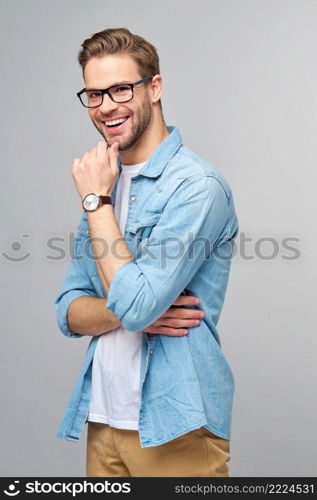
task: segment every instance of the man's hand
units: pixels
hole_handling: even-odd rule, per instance
[[[198,326],[204,315],[203,311],[195,309],[188,309],[181,307],[174,307],[177,306],[191,306],[199,304],[200,300],[196,297],[192,296],[180,296],[175,301],[172,306],[155,321],[151,325],[141,331],[153,334],[161,334],[169,336],[183,336],[188,334],[188,328]]]
[[[104,195],[111,195],[118,173],[117,159],[119,142],[114,142],[110,148],[107,147],[107,143],[104,141],[100,141],[95,149],[94,147],[90,152],[85,153],[83,157],[75,159],[72,166],[72,175],[78,193],[82,200],[88,193],[94,193]]]

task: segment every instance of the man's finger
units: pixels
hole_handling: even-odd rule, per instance
[[[111,147],[112,148],[108,149],[108,155],[110,167],[114,175],[116,175],[118,172],[118,163],[117,161],[119,144],[118,142],[114,142]]]
[[[195,319],[169,318],[164,318],[161,323],[158,319],[153,326],[157,328],[163,327],[182,328],[186,328],[195,327],[199,325],[200,323],[200,319]]]
[[[96,148],[97,160],[101,163],[102,163],[106,162],[108,157],[107,153],[107,149],[108,145],[107,145],[106,141],[99,141]]]
[[[72,170],[76,170],[79,165],[81,160],[79,159],[81,158],[75,158],[72,165]]]
[[[203,317],[204,316],[204,312],[200,310],[194,309],[187,309],[183,308],[171,307],[159,318],[164,320],[169,317],[174,318],[178,318],[187,319],[189,318],[194,319],[198,319]]]
[[[196,305],[200,303],[200,299],[198,297],[192,296],[180,296],[174,301],[173,305],[175,306],[188,305]]]
[[[90,153],[86,152],[81,159],[80,164],[80,166],[83,166],[88,159],[90,155]]]
[[[188,330],[183,328],[184,329],[178,328],[180,329],[174,328],[164,327],[160,326],[162,327],[148,327],[143,330],[144,332],[154,334],[158,334],[170,336],[178,336],[176,337],[184,336],[188,334]]]

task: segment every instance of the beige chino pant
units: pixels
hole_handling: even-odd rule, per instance
[[[144,448],[140,446],[138,431],[117,429],[105,424],[88,421],[86,463],[86,471],[87,477],[223,477],[229,477],[228,463],[230,458],[230,441],[222,438],[202,427],[179,437],[159,446]]]

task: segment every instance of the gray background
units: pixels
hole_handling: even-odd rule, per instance
[[[230,476],[316,476],[316,318],[316,222],[315,218],[317,94],[316,43],[317,2],[310,0],[201,0],[195,1],[55,0],[1,0],[1,109],[3,117],[1,155],[2,252],[1,257],[1,370],[1,476],[85,476],[86,429],[79,442],[66,442],[55,437],[91,338],[68,339],[58,331],[53,303],[68,263],[67,238],[79,222],[82,207],[71,176],[72,160],[94,147],[100,138],[74,93],[84,86],[76,58],[81,42],[95,32],[110,27],[126,27],[150,40],[158,49],[164,81],[163,105],[166,122],[179,126],[186,145],[216,166],[226,177],[233,191],[240,227],[240,235],[219,327],[223,349],[235,375],[236,387],[233,413]],[[57,252],[47,248],[46,241],[53,236],[63,238],[64,257],[56,260]],[[288,260],[294,253],[283,248],[283,238],[298,238],[292,246],[298,248],[299,258]],[[246,246],[247,260],[241,249],[241,233],[251,239]],[[273,244],[277,248],[276,255],[267,259],[263,257],[272,255]],[[275,238],[273,243],[260,238]]]

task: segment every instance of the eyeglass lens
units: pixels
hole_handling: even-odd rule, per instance
[[[118,103],[127,101],[131,99],[133,95],[133,91],[129,85],[121,85],[119,86],[114,86],[108,89],[109,93],[114,101]],[[97,90],[88,90],[82,94],[81,93],[81,98],[85,106],[92,107],[101,105],[103,98],[103,93]]]

